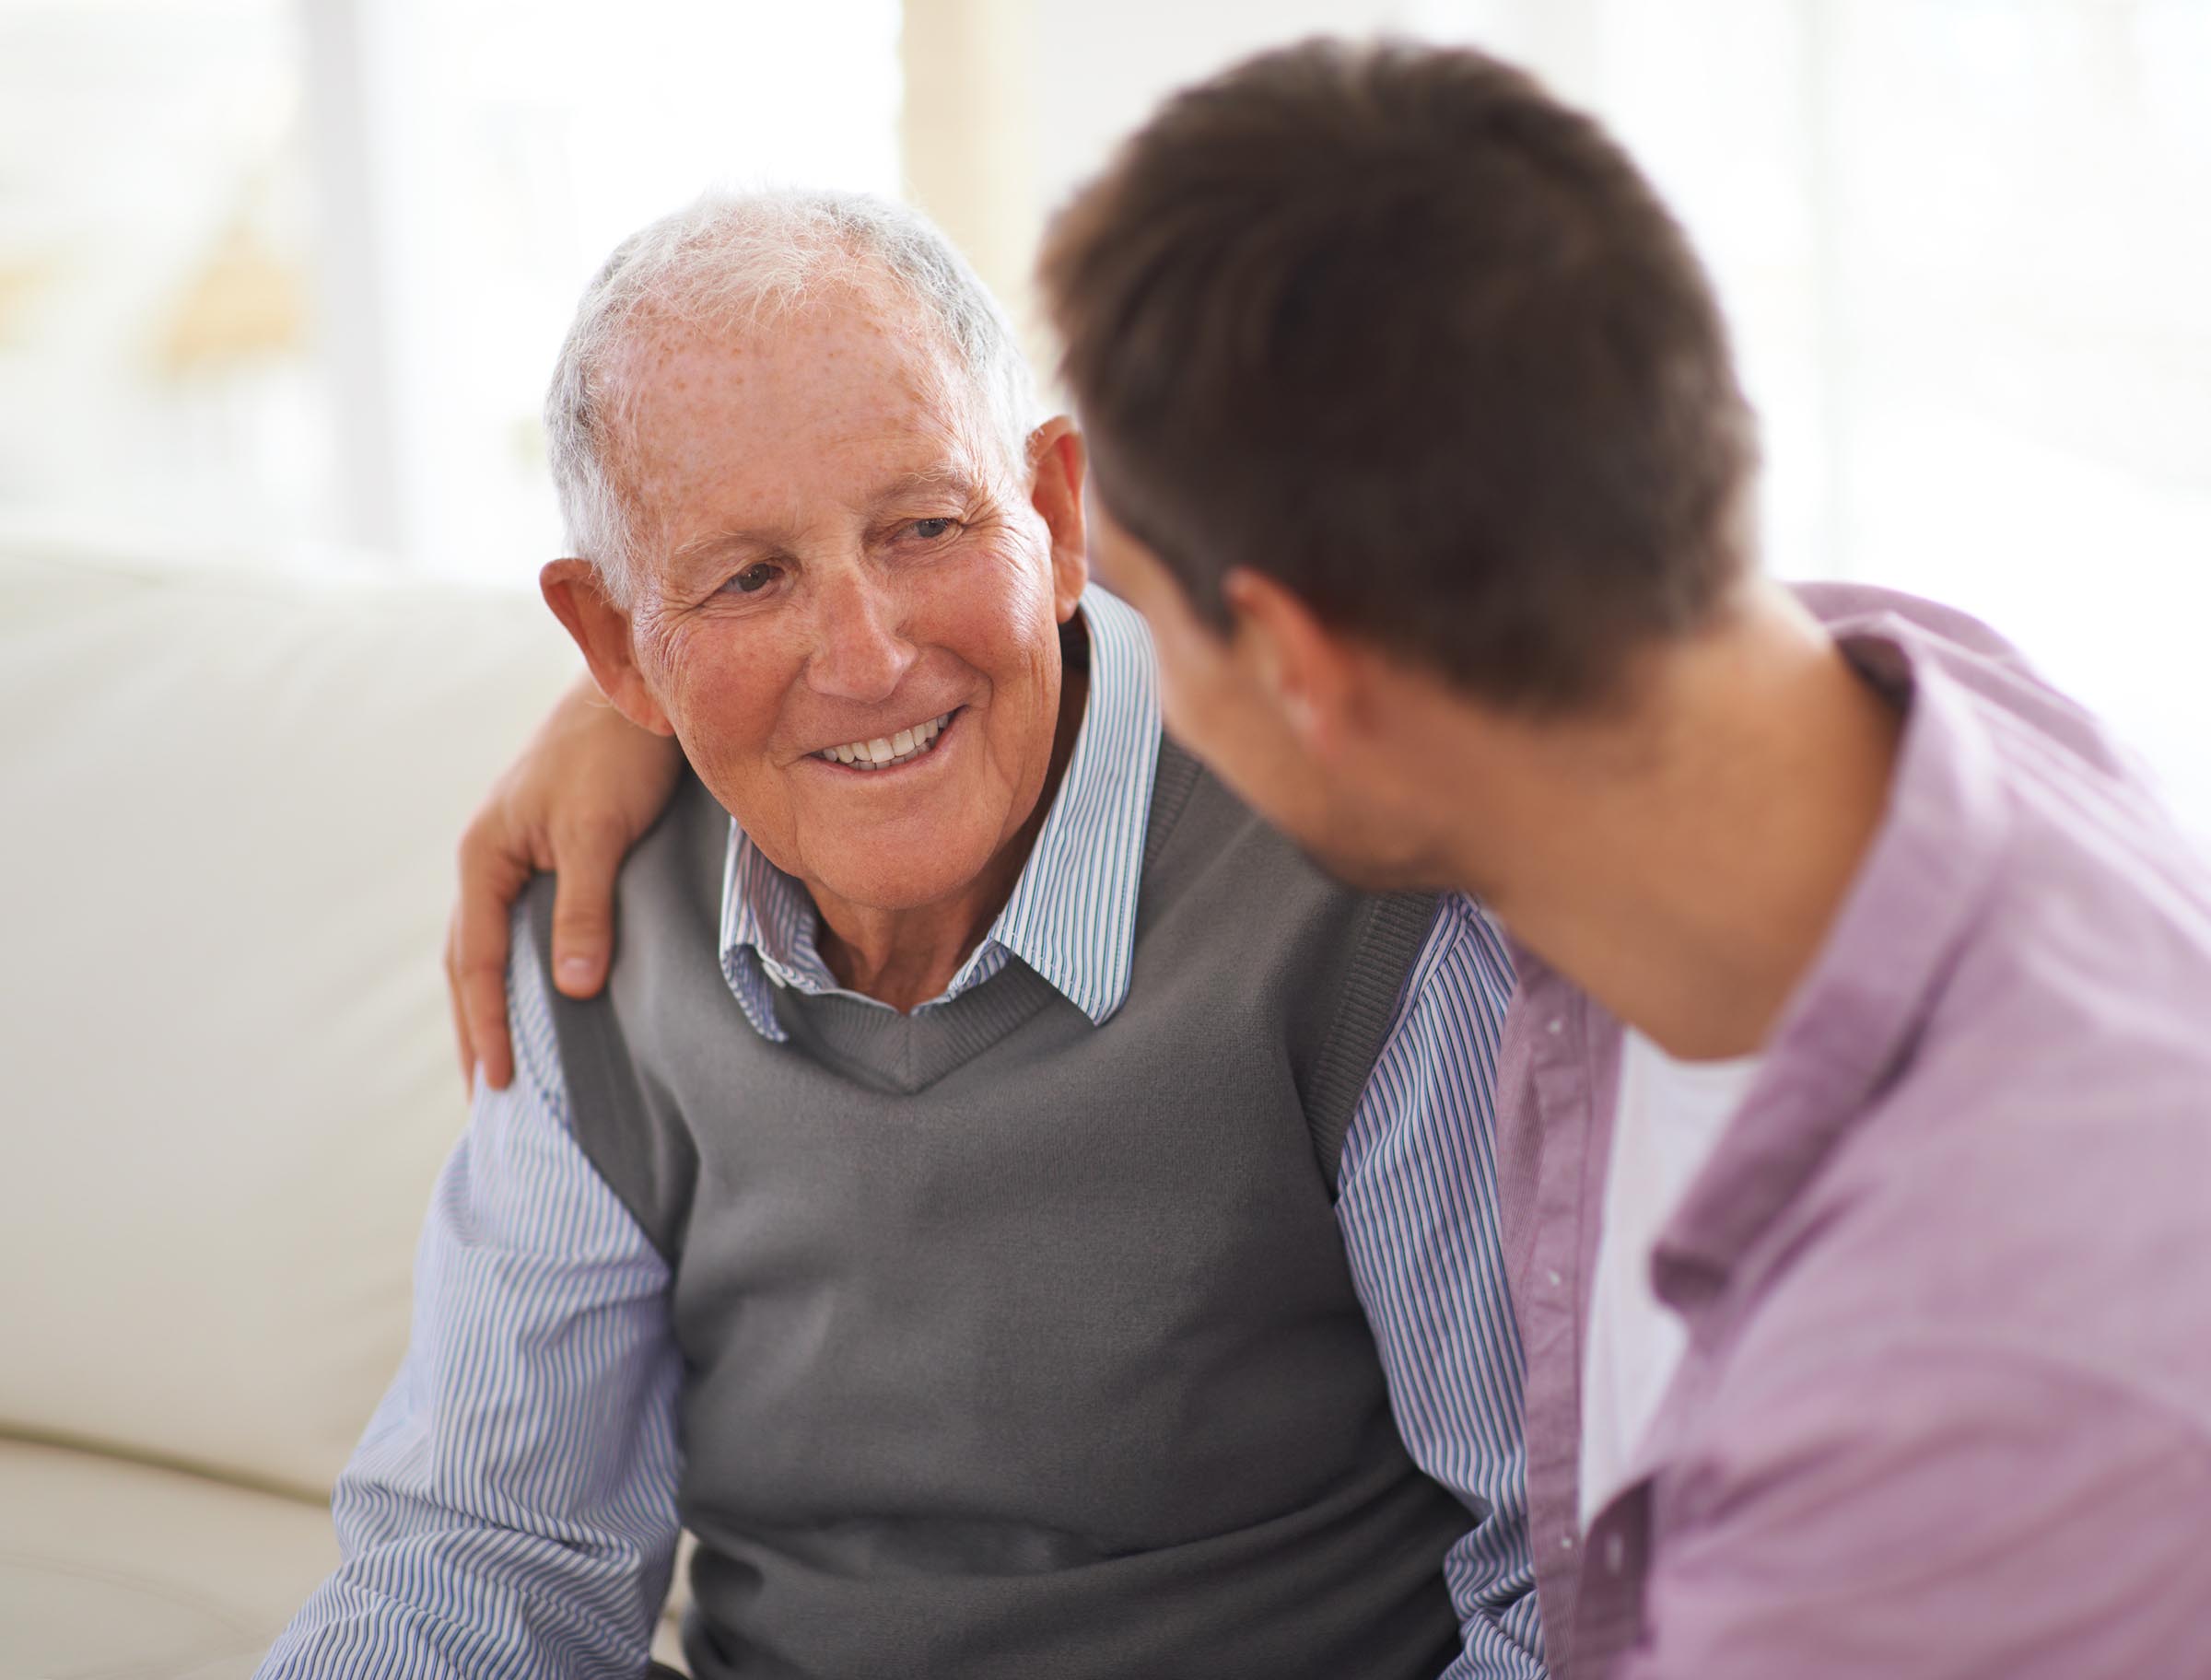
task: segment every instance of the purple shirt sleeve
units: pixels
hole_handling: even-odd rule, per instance
[[[1679,1468],[1667,1540],[1644,1587],[1644,1640],[1620,1672],[1623,1680],[1821,1680],[1827,1676],[2002,1676],[2006,1680],[2078,1680],[2082,1675],[2167,1674],[2211,1602],[2211,1558],[2202,1512],[2211,1509],[2211,1457],[2200,1430],[2140,1393],[2118,1388],[2086,1364],[1997,1338],[1905,1334],[1826,1353],[1810,1347],[1766,1350],[1774,1373],[1734,1406],[1726,1444]]]

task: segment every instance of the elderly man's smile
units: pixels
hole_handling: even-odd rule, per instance
[[[1080,442],[1065,419],[1029,426],[1024,399],[1001,414],[995,385],[977,384],[939,309],[896,274],[836,247],[808,294],[761,316],[693,309],[680,295],[638,303],[601,376],[622,395],[616,451],[640,517],[628,566],[612,574],[585,555],[552,566],[548,599],[568,616],[603,691],[639,723],[679,739],[695,772],[761,855],[811,894],[841,984],[862,980],[894,1008],[909,1009],[943,990],[1013,888],[1082,718],[1084,687],[1062,664],[1087,579]]]
[[[943,735],[967,709],[964,706],[887,735],[823,749],[812,755],[813,760],[844,770],[873,774],[911,765],[932,754]]]

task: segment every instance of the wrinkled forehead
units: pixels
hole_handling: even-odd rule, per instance
[[[922,470],[932,462],[985,472],[989,467],[988,426],[979,396],[933,315],[886,280],[837,280],[798,302],[736,316],[642,309],[610,370],[620,400],[614,454],[619,477],[641,515],[651,520],[681,519],[703,496],[723,500],[746,491],[786,497],[803,491],[834,493],[841,480]]]

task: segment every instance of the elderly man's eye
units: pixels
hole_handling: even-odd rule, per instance
[[[760,563],[748,567],[732,578],[725,587],[744,593],[754,593],[766,587],[780,575],[781,568],[768,563]]]
[[[935,541],[951,532],[955,527],[957,521],[949,518],[931,518],[914,521],[908,528],[913,535],[924,541]]]

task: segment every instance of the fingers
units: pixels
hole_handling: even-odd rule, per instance
[[[680,777],[682,759],[676,745],[628,722],[586,682],[561,699],[515,765],[503,775],[468,828],[459,852],[460,898],[449,933],[446,972],[460,1055],[497,1090],[510,1084],[516,1066],[509,1032],[505,982],[509,951],[509,912],[535,869],[557,874],[552,958],[556,986],[569,998],[587,998],[602,990],[612,961],[614,883],[626,848],[651,827]]]
[[[461,992],[457,978],[458,919],[456,916],[450,923],[440,959],[447,986],[451,1022],[464,1089],[473,1100],[475,1060],[466,1015],[461,1005]]]
[[[506,854],[479,839],[474,827],[461,846],[459,866],[461,898],[454,914],[448,981],[464,1053],[482,1072],[488,1086],[504,1091],[511,1081],[513,1069],[508,1030],[506,987],[510,906],[529,879],[529,859]]]
[[[552,958],[555,984],[564,995],[580,999],[597,995],[604,982],[613,948],[613,899],[616,877],[629,838],[616,822],[589,820],[562,827],[551,837],[556,880]]]

